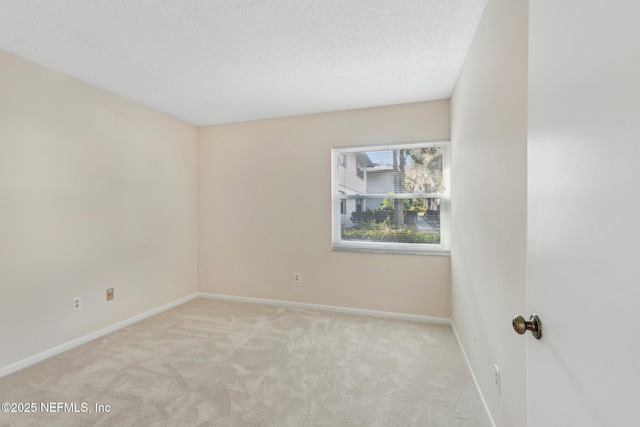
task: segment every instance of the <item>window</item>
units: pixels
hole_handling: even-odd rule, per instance
[[[332,235],[333,249],[338,250],[434,254],[448,254],[449,248],[449,141],[431,141],[429,142],[397,144],[390,145],[334,148],[332,152],[332,188],[333,202]]]
[[[363,162],[358,158],[356,161],[356,176],[361,179],[364,180],[365,170],[365,166]]]

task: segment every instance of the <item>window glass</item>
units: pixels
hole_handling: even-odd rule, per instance
[[[449,253],[449,195],[448,190],[449,168],[449,141],[431,141],[431,142],[378,146],[333,148],[333,248],[339,250],[374,251],[424,253]]]

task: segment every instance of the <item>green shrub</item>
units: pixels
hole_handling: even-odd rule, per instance
[[[408,211],[425,212],[424,203],[424,199],[404,199],[402,203],[403,203],[403,209],[405,212]],[[382,202],[379,209],[383,211],[394,211],[396,199],[385,198]],[[387,194],[394,194],[392,191]]]
[[[374,224],[376,227],[366,228],[343,229],[341,234],[343,240],[357,240],[381,242],[407,243],[432,244],[436,244],[440,243],[440,233],[417,233],[410,229],[389,229],[378,227],[383,224]]]

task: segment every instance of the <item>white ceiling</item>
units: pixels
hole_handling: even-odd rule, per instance
[[[0,0],[0,49],[7,51],[95,86],[197,125],[213,124],[449,98],[487,0],[54,0]]]

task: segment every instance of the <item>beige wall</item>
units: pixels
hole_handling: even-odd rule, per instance
[[[197,159],[197,128],[0,51],[0,305],[1,367],[12,363],[195,292],[197,288]],[[115,287],[116,300],[106,303],[104,290]],[[83,308],[72,312],[73,296],[82,297]]]
[[[513,315],[525,314],[526,207],[527,77],[527,46],[528,2],[524,0],[489,0],[480,25],[452,97],[452,297],[453,321],[497,427],[526,426],[525,338],[512,332],[510,320]],[[494,366],[497,362],[501,370],[503,391],[500,396],[494,381]]]
[[[331,252],[331,147],[336,146],[370,144],[450,138],[449,100],[440,101],[204,127],[199,129],[199,289],[203,292],[331,305],[442,317],[450,317],[450,262],[449,257]],[[301,272],[302,284],[294,284],[294,272]]]
[[[330,147],[450,138],[449,101],[442,101],[197,128],[0,51],[0,289],[0,334],[3,340],[0,368],[196,292],[200,273],[200,291],[442,317],[450,317],[450,263],[448,257],[331,252],[330,234]],[[105,289],[115,287],[116,300],[105,302]],[[82,310],[72,311],[72,297],[82,297]],[[302,273],[302,285],[293,282],[293,272]]]

